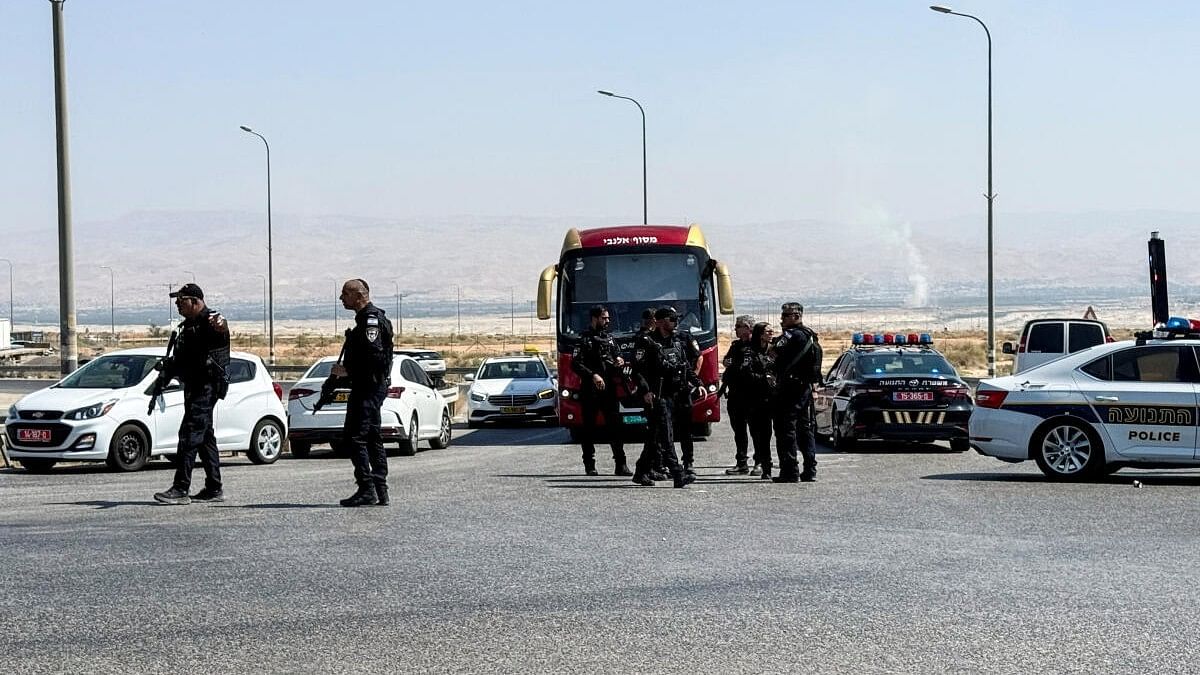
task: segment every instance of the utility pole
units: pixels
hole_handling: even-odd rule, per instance
[[[60,373],[66,375],[74,371],[78,364],[73,266],[73,241],[70,191],[65,47],[64,42],[63,0],[50,0],[52,11],[55,97],[57,153],[59,289],[60,339]]]

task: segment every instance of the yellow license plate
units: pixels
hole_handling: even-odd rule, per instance
[[[337,392],[334,397],[333,402],[340,403],[344,403],[348,401],[349,393],[347,392]]]
[[[507,414],[523,414],[527,409],[523,406],[505,406],[501,408],[501,412]]]

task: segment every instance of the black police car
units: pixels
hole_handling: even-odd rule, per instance
[[[969,388],[941,353],[933,349],[930,334],[857,334],[852,335],[852,346],[838,358],[821,383],[814,385],[814,415],[817,434],[829,436],[836,450],[849,450],[861,439],[927,442],[948,439],[952,451],[963,452],[969,448],[968,423],[973,406]]]

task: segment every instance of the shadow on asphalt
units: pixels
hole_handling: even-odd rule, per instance
[[[47,503],[46,506],[64,505],[83,506],[93,507],[98,510],[108,509],[123,506],[163,506],[152,499],[141,501],[116,501],[96,500],[69,502],[65,502]]]
[[[916,455],[965,454],[965,451],[956,452],[946,446],[929,443],[902,443],[883,441],[859,441],[853,449],[842,451],[837,450],[823,440],[817,443],[817,454],[866,455],[885,455],[908,454]]]
[[[451,446],[475,447],[488,446],[536,446],[559,445],[570,442],[567,433],[558,427],[535,426],[515,428],[507,427],[482,427],[454,436]]]
[[[326,509],[341,508],[339,505],[322,503],[307,504],[293,503],[263,503],[259,504],[223,504],[213,505],[214,508],[230,508],[253,509]]]
[[[1073,481],[1078,484],[1120,485],[1131,486],[1136,480],[1146,487],[1163,486],[1200,487],[1200,475],[1142,474],[1115,474],[1090,480]],[[937,474],[921,477],[925,480],[1034,483],[1055,483],[1041,474],[1026,473],[1018,474],[992,473],[953,473],[949,474]]]

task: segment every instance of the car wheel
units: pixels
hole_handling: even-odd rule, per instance
[[[852,436],[847,436],[843,434],[841,420],[839,419],[832,424],[832,443],[835,450],[841,452],[848,452],[854,450],[856,445],[856,439]]]
[[[410,421],[408,432],[408,438],[399,440],[399,454],[402,456],[411,456],[415,455],[419,441],[417,436],[419,427],[418,424],[418,419],[415,412]]]
[[[25,470],[31,473],[48,473],[56,463],[56,460],[34,459],[21,459],[19,462]]]
[[[450,416],[447,409],[443,409],[440,427],[438,436],[430,441],[431,448],[436,449],[445,449],[450,445],[452,437],[452,428]]]
[[[960,453],[968,451],[970,447],[969,439],[965,438],[954,438],[950,440],[950,447],[951,451]]]
[[[275,462],[282,453],[284,441],[284,434],[279,424],[273,420],[263,418],[256,426],[251,436],[250,446],[247,451],[248,458],[255,464],[270,464]]]
[[[137,471],[144,467],[149,459],[150,454],[149,441],[144,431],[135,424],[126,424],[119,427],[114,433],[111,439],[106,463],[110,468],[120,471]]]
[[[1059,420],[1045,427],[1034,439],[1033,452],[1035,460],[1045,475],[1053,480],[1075,480],[1093,477],[1103,473],[1105,464],[1103,447],[1094,431],[1082,424],[1071,420]]]
[[[291,455],[295,458],[300,459],[308,458],[311,453],[311,443],[301,442],[289,441],[289,447]]]

